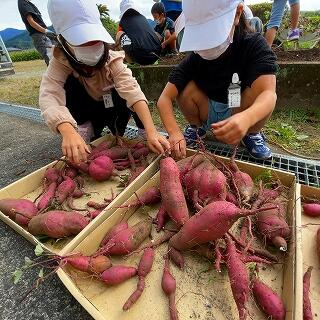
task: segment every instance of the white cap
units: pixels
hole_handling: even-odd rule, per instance
[[[105,29],[100,20],[100,14],[98,8],[93,0],[48,0],[48,12],[54,28],[57,34],[61,34],[69,43],[76,46],[92,41],[102,41],[108,43],[114,43],[114,41],[109,33]]]
[[[134,1],[130,0],[122,0],[120,3],[120,14],[119,19],[121,20],[122,17],[126,11],[130,9],[134,9],[135,11],[139,12],[137,8],[135,6]]]
[[[210,49],[218,46],[226,40],[230,32],[233,25],[237,7],[241,0],[183,0],[182,6],[185,17],[185,29],[180,48],[180,51],[196,51]]]

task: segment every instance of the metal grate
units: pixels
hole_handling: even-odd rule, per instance
[[[251,158],[244,148],[239,148],[236,158],[243,161],[259,164],[268,167],[294,173],[297,179],[297,182],[311,186],[320,187],[320,162],[313,161],[295,157],[273,153],[272,159],[266,160],[258,160]],[[0,103],[0,112],[22,117],[38,122],[43,122],[40,111],[39,109],[15,105]],[[205,141],[205,145],[208,150],[220,156],[230,157],[232,153],[232,149],[228,146],[215,141]],[[138,135],[138,131],[136,127],[128,126],[124,135],[128,138],[136,138]],[[166,132],[161,134],[166,136]]]
[[[316,187],[320,187],[320,163],[318,162],[290,156],[274,153],[271,159],[265,160],[257,160],[252,158],[247,152],[245,148],[239,148],[236,155],[236,159],[243,161],[257,164],[272,168],[294,173],[297,179],[297,182],[311,186]],[[205,141],[206,149],[214,153],[214,154],[226,157],[232,157],[233,149],[228,146],[218,142],[212,141]],[[125,136],[129,138],[135,138],[138,136],[137,127],[128,126],[126,131]],[[161,134],[166,135],[165,132]]]

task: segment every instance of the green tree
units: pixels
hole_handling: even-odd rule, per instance
[[[115,39],[118,28],[118,23],[111,19],[109,14],[109,10],[106,5],[98,4],[97,5],[98,9],[100,13],[100,18],[102,23],[105,28],[113,38],[114,39]]]

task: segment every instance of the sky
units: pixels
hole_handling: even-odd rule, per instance
[[[26,29],[20,17],[17,6],[17,0],[0,0],[0,31],[7,28]],[[120,0],[96,0],[97,3],[106,4],[109,8],[111,17],[118,22],[119,12],[119,6]],[[150,10],[154,2],[151,0],[136,0],[135,3],[137,7],[146,17],[151,18]],[[51,25],[49,17],[47,11],[47,0],[31,0],[38,8],[42,14],[44,20],[47,25]],[[301,10],[320,10],[320,0],[300,0]],[[246,0],[246,4],[253,4],[262,2],[266,2],[268,0]]]

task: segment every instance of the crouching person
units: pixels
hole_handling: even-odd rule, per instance
[[[150,149],[157,153],[161,153],[170,146],[167,140],[156,131],[148,108],[147,101],[131,72],[123,63],[123,54],[109,50],[108,44],[114,41],[101,24],[99,12],[94,1],[90,0],[83,1],[73,0],[49,0],[48,5],[49,16],[58,35],[58,45],[54,48],[53,57],[46,72],[43,76],[40,88],[39,103],[45,121],[51,130],[62,135],[62,150],[64,155],[73,162],[86,161],[89,151],[87,144],[91,139],[99,137],[104,127],[107,126],[113,134],[123,135],[131,115],[135,116],[141,127],[145,129],[146,136]]]
[[[172,148],[177,157],[183,157],[186,153],[186,145],[195,141],[199,137],[205,137],[207,130],[211,129],[218,140],[227,144],[234,145],[241,143],[245,146],[252,157],[259,159],[266,159],[271,157],[271,151],[265,142],[261,130],[272,113],[276,102],[276,79],[275,75],[277,68],[275,55],[271,50],[262,36],[247,29],[241,1],[206,0],[201,2],[201,6],[194,7],[197,2],[190,0],[184,0],[183,9],[186,21],[184,34],[181,45],[180,51],[193,51],[170,73],[169,80],[158,101],[158,107],[161,118],[168,133]],[[190,125],[182,133],[174,118],[172,101],[177,100],[179,107]],[[204,30],[216,30],[211,33],[204,33]]]
[[[125,51],[125,57],[127,62],[132,63],[137,63],[143,65],[147,65],[154,64],[158,59],[161,52],[161,44],[159,39],[145,17],[138,12],[132,0],[122,0],[120,4],[120,15],[119,30],[116,37],[116,47],[120,48]]]

